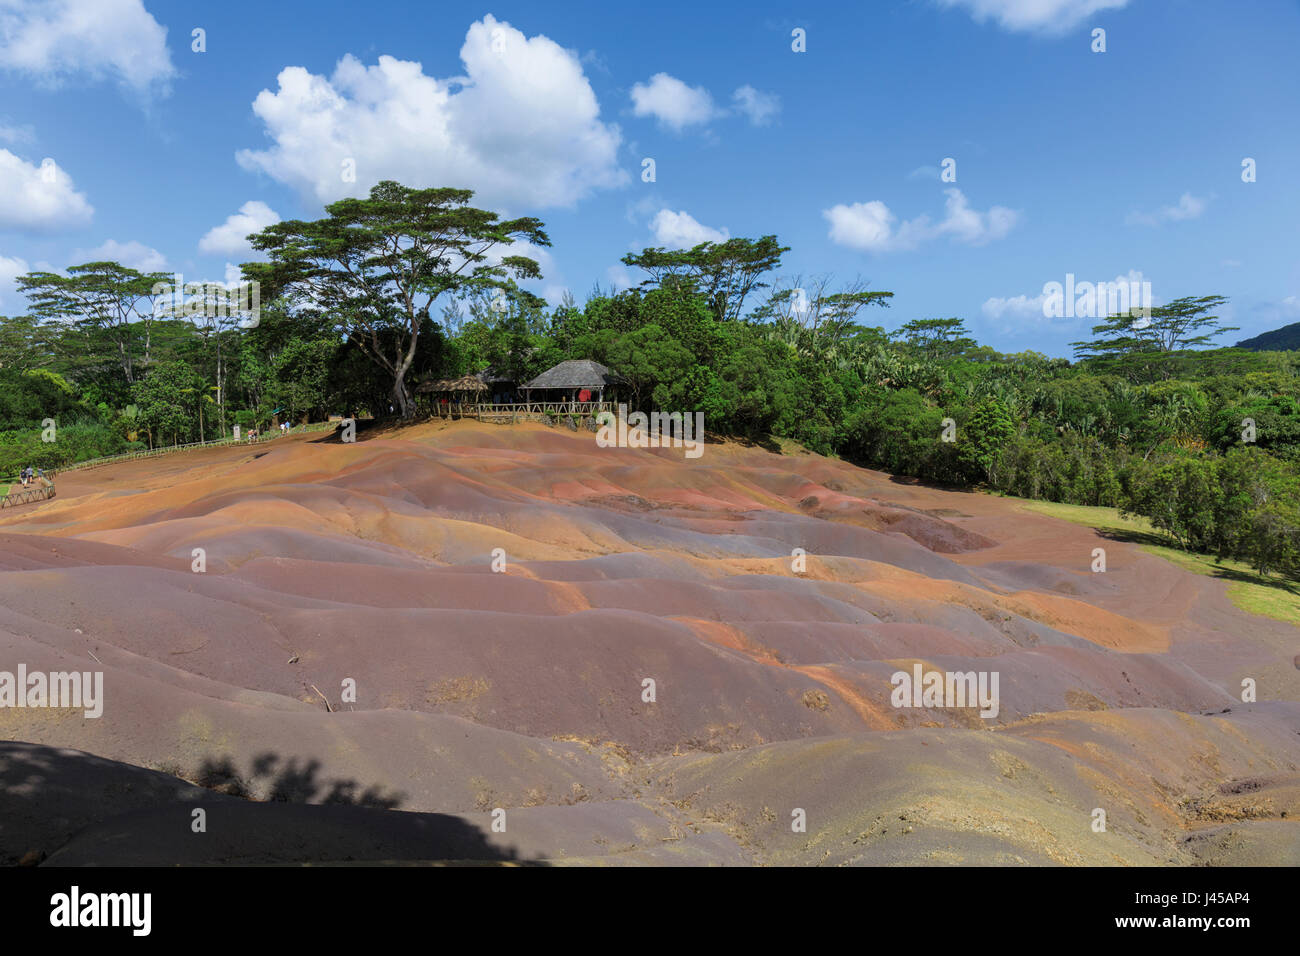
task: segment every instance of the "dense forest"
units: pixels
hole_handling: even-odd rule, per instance
[[[1146,517],[1185,548],[1249,561],[1262,572],[1300,575],[1300,353],[1215,347],[1223,298],[1207,295],[1101,319],[1070,361],[1031,352],[1004,355],[974,341],[960,318],[914,318],[889,331],[871,321],[889,313],[893,293],[822,277],[782,276],[783,248],[775,236],[707,243],[688,250],[645,249],[621,260],[644,275],[641,285],[619,292],[594,288],[585,301],[549,305],[518,284],[541,277],[536,261],[510,250],[550,245],[540,221],[506,220],[470,206],[471,192],[379,184],[366,199],[342,199],[320,221],[284,221],[249,239],[266,259],[244,265],[245,278],[260,285],[257,314],[221,307],[226,291],[206,285],[184,299],[158,289],[173,279],[100,261],[18,279],[29,304],[24,315],[0,318],[0,475],[29,464],[52,467],[125,449],[229,437],[232,425],[264,426],[275,416],[297,423],[333,415],[420,416],[416,383],[493,369],[522,382],[566,358],[597,359],[627,378],[635,407],[703,413],[709,433],[761,441],[790,439],[812,450],[921,479],[1067,503],[1114,506]]]

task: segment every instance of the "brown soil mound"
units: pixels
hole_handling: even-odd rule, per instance
[[[41,746],[0,752],[0,819],[34,821],[30,839],[0,828],[0,861],[109,862],[96,846],[136,846],[123,862],[411,861],[1077,863],[1270,862],[1300,858],[1294,803],[1300,758],[1300,671],[1275,665],[1295,654],[1295,629],[1235,610],[1218,581],[1194,576],[1123,544],[1107,540],[1108,572],[1089,571],[1098,536],[987,496],[902,484],[838,461],[717,443],[692,460],[677,450],[603,449],[584,431],[462,422],[409,426],[350,445],[300,435],[263,446],[206,449],[59,476],[59,497],[0,517],[0,671],[103,671],[104,714],[93,720],[72,709],[0,707],[0,737]],[[997,716],[945,700],[923,708],[893,705],[895,672],[997,673]],[[157,836],[160,816],[212,795],[254,835],[240,846]],[[41,803],[42,792],[70,794],[81,779],[107,796],[60,810]],[[1262,673],[1258,704],[1240,703],[1241,679]],[[1219,791],[1252,779],[1269,800]],[[513,841],[491,829],[492,810],[506,810]],[[1106,808],[1113,825],[1095,835],[1086,816]],[[806,811],[807,833],[790,830],[793,809]]]

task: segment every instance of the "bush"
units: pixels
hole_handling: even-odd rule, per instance
[[[15,476],[28,465],[47,470],[60,468],[76,462],[119,454],[143,447],[140,443],[129,443],[110,427],[100,424],[75,424],[56,428],[54,442],[43,442],[41,429],[27,429],[0,433],[0,476]]]

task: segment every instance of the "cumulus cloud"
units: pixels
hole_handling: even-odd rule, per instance
[[[923,242],[946,236],[960,243],[978,246],[1005,237],[1019,220],[1019,213],[1006,207],[994,206],[984,213],[970,207],[963,193],[955,187],[946,190],[945,219],[935,224],[925,215],[899,223],[894,213],[881,201],[837,205],[822,212],[830,224],[829,238],[838,244],[869,252],[884,252],[914,249]]]
[[[984,316],[994,320],[1035,318],[1042,319],[1044,314],[1045,293],[1031,297],[1022,294],[1014,297],[989,297],[980,308]]]
[[[1153,226],[1168,222],[1178,222],[1197,218],[1204,212],[1209,200],[1196,197],[1185,191],[1175,205],[1162,207],[1154,213],[1132,212],[1126,219],[1126,224]]]
[[[650,78],[649,83],[635,83],[631,91],[634,115],[640,117],[653,117],[662,125],[676,132],[730,115],[743,115],[754,126],[767,126],[780,110],[780,99],[774,94],[763,92],[748,84],[739,87],[732,93],[732,110],[722,109],[716,105],[711,94],[703,87],[691,87],[681,80],[661,71]]]
[[[992,20],[1006,30],[1016,32],[1037,32],[1047,34],[1061,34],[1073,28],[1092,15],[1108,10],[1124,8],[1129,0],[935,0],[945,8],[965,8],[976,21],[982,23]]]
[[[56,85],[77,74],[97,80],[109,77],[136,94],[166,93],[169,82],[176,74],[166,43],[166,31],[145,8],[141,0],[0,0],[0,68],[30,75],[45,85]]]
[[[75,190],[71,177],[50,159],[39,166],[27,162],[5,149],[0,148],[0,228],[37,232],[48,232],[85,225],[91,220],[94,211],[83,194]]]
[[[649,223],[657,245],[672,249],[687,249],[704,242],[721,242],[728,239],[729,235],[726,229],[719,230],[705,226],[684,211],[674,212],[668,209],[661,209]]]
[[[246,169],[263,173],[324,204],[347,195],[364,195],[377,182],[390,178],[411,186],[462,186],[476,190],[478,204],[533,208],[571,205],[595,190],[623,184],[628,175],[615,164],[621,137],[618,127],[600,122],[599,105],[577,57],[544,36],[526,37],[508,24],[488,16],[470,26],[460,52],[466,76],[444,79],[427,76],[419,63],[383,56],[371,67],[346,54],[328,79],[297,66],[280,71],[277,91],[262,90],[252,107],[273,143],[267,150],[240,149],[235,158]],[[346,181],[347,172],[354,171],[355,182]]]
[[[710,94],[702,87],[691,87],[682,81],[666,73],[661,72],[652,76],[648,84],[635,83],[631,91],[634,115],[641,117],[652,116],[665,126],[679,132],[687,126],[702,124],[720,115]]]
[[[232,214],[224,223],[213,228],[200,239],[199,248],[201,252],[222,255],[241,255],[250,257],[255,253],[247,237],[281,221],[281,217],[263,202],[254,200],[244,203],[236,214]]]
[[[893,227],[896,217],[882,201],[874,200],[866,203],[840,204],[823,211],[823,215],[830,223],[829,236],[834,243],[859,249],[884,252],[894,242]]]
[[[167,259],[160,251],[134,240],[123,243],[110,239],[96,248],[88,250],[77,249],[72,254],[76,264],[95,261],[111,261],[142,272],[162,271],[167,265]]]
[[[780,100],[776,95],[762,92],[749,85],[745,85],[738,88],[733,95],[733,102],[736,109],[748,118],[753,126],[766,126],[780,110]]]

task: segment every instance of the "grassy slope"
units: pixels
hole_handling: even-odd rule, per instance
[[[1121,518],[1116,508],[1084,506],[1025,499],[1012,499],[1028,510],[1069,521],[1116,535],[1139,545],[1144,550],[1192,572],[1228,579],[1228,595],[1235,605],[1248,612],[1264,615],[1300,627],[1300,586],[1277,577],[1262,577],[1247,564],[1232,560],[1218,561],[1213,556],[1183,551],[1168,544],[1167,540],[1143,517]]]

